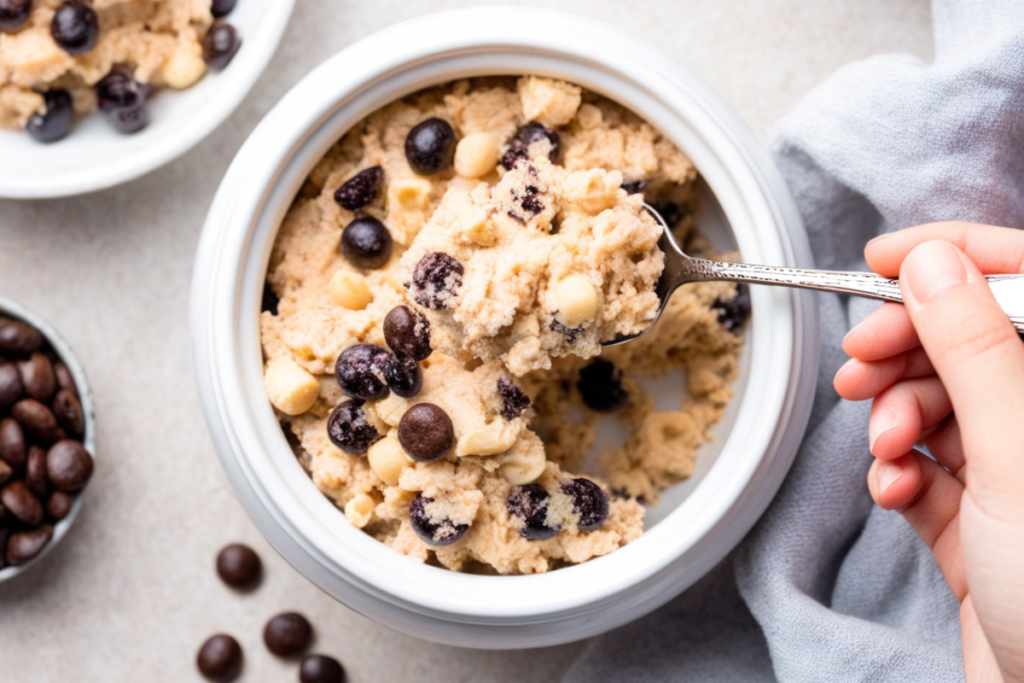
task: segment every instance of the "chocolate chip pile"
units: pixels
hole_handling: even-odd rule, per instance
[[[39,554],[52,539],[55,524],[70,514],[76,493],[85,487],[93,473],[93,459],[82,444],[86,424],[76,387],[67,366],[54,353],[38,330],[21,321],[0,317],[0,488],[0,569],[10,565],[23,565]]]
[[[309,648],[314,638],[313,627],[304,616],[296,612],[284,612],[271,618],[264,627],[263,640],[267,649],[278,657],[290,659],[302,656]],[[208,638],[201,646],[196,657],[197,668],[206,679],[218,683],[227,683],[236,679],[243,670],[244,653],[238,641],[231,635],[220,633]],[[236,543],[224,547],[218,554],[216,561],[217,573],[224,583],[234,589],[245,591],[255,589],[262,577],[262,563],[256,552],[246,545]],[[345,683],[344,667],[335,659],[323,654],[310,654],[302,659],[299,668],[299,683]]]

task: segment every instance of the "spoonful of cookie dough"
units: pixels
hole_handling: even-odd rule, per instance
[[[602,346],[614,346],[630,342],[646,334],[654,325],[664,310],[673,292],[683,284],[706,281],[729,281],[741,283],[773,285],[843,293],[890,302],[903,303],[898,280],[867,272],[827,271],[726,262],[693,257],[686,255],[675,240],[663,217],[652,207],[645,203],[644,207],[661,225],[663,231],[658,244],[665,256],[664,269],[655,289],[660,303],[658,313],[647,328],[635,334],[622,336],[603,342]],[[1024,275],[1018,274],[986,275],[994,296],[1019,333],[1024,334]]]

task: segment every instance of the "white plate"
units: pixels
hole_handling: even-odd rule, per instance
[[[164,89],[155,93],[149,103],[151,120],[147,127],[133,136],[116,133],[98,114],[77,117],[69,136],[53,144],[38,144],[23,131],[0,129],[0,198],[49,198],[82,194],[107,188],[135,179],[175,159],[206,137],[236,109],[265,69],[276,49],[294,6],[294,0],[239,0],[236,9],[225,19],[237,28],[242,40],[241,49],[223,72],[212,71],[193,87],[183,91]]]

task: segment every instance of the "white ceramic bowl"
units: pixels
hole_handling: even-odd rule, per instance
[[[264,393],[258,320],[263,281],[276,230],[308,173],[325,152],[351,126],[381,106],[426,86],[472,75],[533,73],[563,78],[622,103],[648,120],[687,152],[705,178],[744,257],[752,262],[810,265],[809,252],[797,212],[775,167],[749,130],[710,88],[649,46],[606,25],[571,15],[534,9],[487,8],[446,12],[402,23],[360,41],[318,67],[279,102],[248,139],[225,176],[210,211],[198,251],[193,285],[191,317],[194,363],[205,412],[221,461],[242,503],[267,538],[289,562],[330,595],[363,614],[408,633],[439,642],[471,647],[512,648],[553,645],[598,634],[648,613],[694,583],[734,547],[763,512],[789,468],[809,414],[818,361],[817,312],[807,293],[775,288],[752,289],[753,321],[747,332],[746,366],[717,448],[702,449],[697,476],[669,491],[652,516],[654,523],[641,539],[602,558],[542,575],[504,577],[465,575],[421,564],[399,554],[352,526],[300,468]]]
[[[83,413],[85,426],[82,442],[88,452],[96,459],[95,439],[96,429],[93,402],[83,369],[67,342],[51,324],[15,302],[0,297],[0,316],[17,319],[29,324],[41,332],[70,371],[75,383]],[[54,534],[50,541],[39,554],[23,565],[6,567],[0,570],[0,583],[19,575],[41,562],[46,555],[63,539],[76,519],[88,490],[88,485],[85,490],[76,495],[70,512],[66,518],[54,525]]]
[[[193,87],[182,91],[167,89],[157,92],[149,102],[151,121],[141,132],[131,135],[119,134],[96,113],[76,119],[73,129],[66,138],[51,144],[39,144],[22,131],[0,130],[0,198],[49,198],[81,194],[108,188],[137,178],[173,160],[193,147],[227,119],[249,92],[271,59],[284,32],[295,0],[239,0],[235,9],[226,19],[237,27],[243,46],[223,72],[211,71]]]

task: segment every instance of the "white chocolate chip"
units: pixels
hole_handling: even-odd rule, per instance
[[[481,178],[494,170],[498,161],[498,148],[496,140],[492,134],[485,132],[475,132],[467,135],[461,139],[457,145],[454,158],[454,166],[457,174],[466,178]]]
[[[339,270],[332,277],[329,283],[330,294],[337,304],[349,310],[362,310],[372,302],[373,297],[365,278],[361,275],[344,270]]]
[[[397,432],[393,431],[386,437],[378,441],[370,447],[367,454],[369,465],[376,475],[385,483],[390,486],[397,486],[401,472],[406,468],[412,466],[413,462],[405,455],[397,439]]]
[[[376,503],[372,497],[365,493],[360,493],[347,502],[344,508],[344,513],[349,522],[358,528],[363,528],[370,522],[373,517],[376,506]]]
[[[290,358],[279,358],[270,362],[267,367],[265,377],[265,384],[268,396],[272,404],[282,412],[289,415],[299,415],[308,410],[315,402],[319,396],[320,386],[316,378]]]
[[[457,456],[478,455],[482,456],[499,454],[505,452],[515,444],[519,430],[502,420],[495,420],[494,422],[468,434],[459,439],[456,450]]]
[[[576,273],[568,276],[553,285],[551,293],[557,321],[566,326],[572,328],[578,327],[583,323],[594,318],[597,313],[599,301],[597,291],[586,276]]]
[[[543,473],[546,466],[546,457],[542,448],[532,448],[509,453],[504,457],[504,461],[498,472],[512,485],[517,486],[533,482]]]
[[[182,44],[176,46],[163,65],[161,71],[161,75],[165,83],[173,89],[186,89],[195,84],[207,72],[207,66],[202,57],[201,49],[198,44]]]

